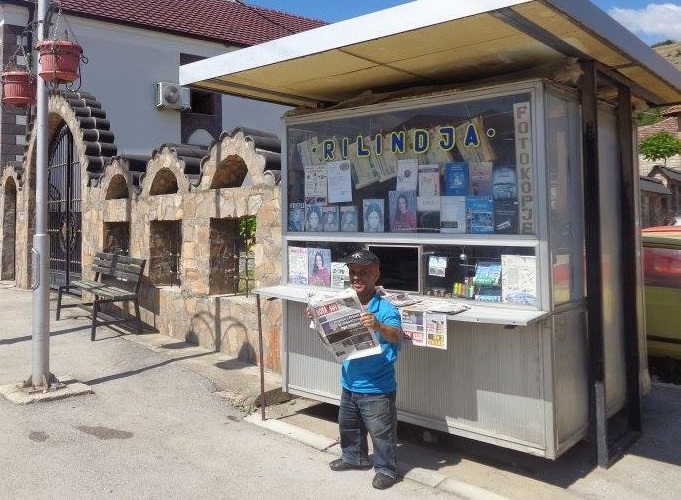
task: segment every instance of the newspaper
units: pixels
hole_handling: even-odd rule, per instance
[[[339,362],[348,359],[353,359],[381,353],[381,348],[376,333],[362,324],[360,318],[363,309],[355,291],[351,289],[347,289],[332,295],[320,294],[311,295],[308,302],[314,325],[321,340]]]
[[[378,295],[384,296],[390,303],[402,311],[402,309],[413,312],[417,311],[422,313],[427,312],[451,314],[456,314],[470,309],[470,306],[463,304],[441,299],[431,298],[425,298],[408,294],[403,292],[389,292],[379,285],[376,289]]]

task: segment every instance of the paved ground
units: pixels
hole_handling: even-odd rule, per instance
[[[111,329],[99,328],[97,342],[89,342],[88,320],[76,317],[56,322],[52,313],[50,368],[53,373],[68,375],[90,387],[95,393],[54,401],[19,406],[0,397],[0,498],[26,498],[40,495],[50,498],[182,498],[237,498],[249,497],[313,498],[363,498],[376,495],[404,498],[451,496],[466,498],[674,498],[681,489],[681,390],[675,386],[656,385],[644,402],[644,434],[625,456],[607,470],[592,467],[589,446],[580,442],[555,463],[408,425],[400,425],[400,462],[407,479],[385,493],[371,489],[371,472],[330,473],[326,463],[338,453],[335,407],[298,398],[268,406],[265,423],[253,410],[253,402],[260,390],[258,369],[221,354],[207,351],[158,334],[123,335]],[[0,386],[18,383],[31,373],[31,293],[0,283]],[[267,374],[267,390],[276,389],[280,382],[275,375]]]

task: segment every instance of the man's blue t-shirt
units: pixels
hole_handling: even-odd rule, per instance
[[[394,365],[397,360],[400,343],[388,342],[376,331],[383,352],[379,355],[372,355],[350,360],[342,361],[342,387],[352,392],[372,394],[383,394],[396,392],[396,382]],[[379,322],[390,326],[401,327],[401,319],[398,310],[389,301],[375,294],[367,305],[365,310],[374,314]]]

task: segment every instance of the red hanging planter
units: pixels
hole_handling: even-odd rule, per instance
[[[36,77],[25,71],[5,71],[0,76],[2,83],[3,91],[2,104],[16,106],[30,106],[36,103]]]
[[[72,82],[78,79],[79,75],[79,65],[83,51],[82,47],[78,44],[74,42],[66,40],[45,40],[36,44],[36,48],[40,54],[41,71],[38,73],[46,82],[51,83]]]

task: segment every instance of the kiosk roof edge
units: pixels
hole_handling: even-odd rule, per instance
[[[473,5],[443,0],[418,0],[401,5],[182,66],[179,71],[179,83],[230,94],[296,106],[321,106],[337,103],[367,91],[393,90],[421,86],[461,84],[559,63],[567,57],[590,58],[629,83],[635,95],[637,87],[647,92],[636,95],[650,104],[661,105],[681,102],[681,73],[638,38],[587,0],[482,0]]]

